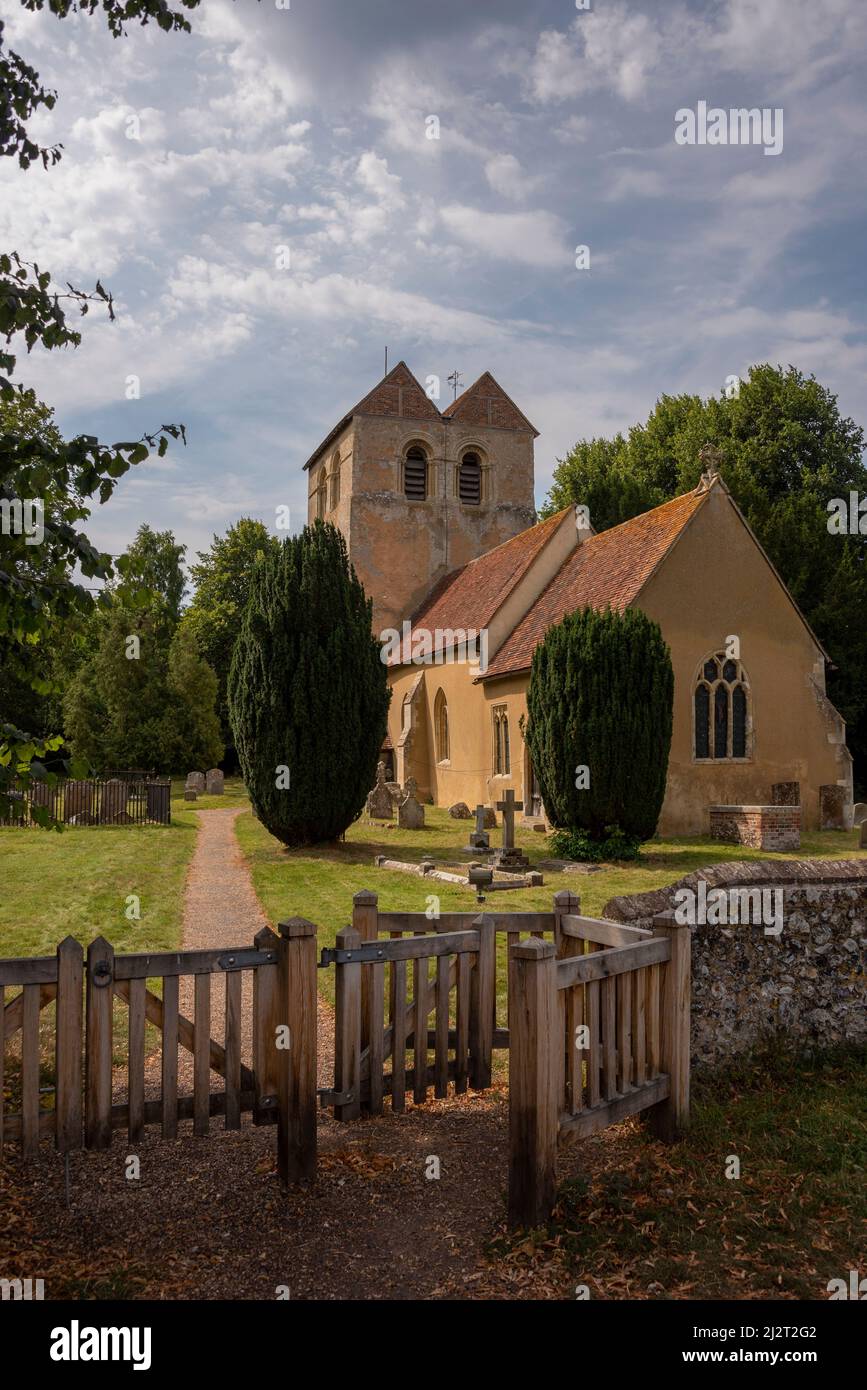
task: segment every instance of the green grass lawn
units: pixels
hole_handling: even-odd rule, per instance
[[[0,954],[5,957],[51,955],[64,937],[71,934],[85,946],[97,936],[103,935],[121,952],[177,949],[181,936],[184,880],[196,837],[196,817],[190,810],[177,812],[174,806],[170,826],[105,826],[67,827],[60,833],[31,829],[0,829],[0,861],[2,865],[2,890],[0,894]],[[140,921],[126,919],[126,898],[133,893],[140,898]]]
[[[425,806],[426,827],[419,831],[381,828],[361,819],[348,828],[344,842],[305,850],[287,850],[251,815],[240,816],[236,823],[238,839],[250,865],[256,892],[271,922],[301,915],[317,923],[319,946],[332,946],[337,931],[351,921],[353,894],[363,888],[378,892],[380,910],[425,912],[429,895],[438,896],[441,911],[480,911],[474,893],[459,886],[374,867],[375,854],[410,862],[432,858],[440,868],[466,864],[474,856],[460,852],[473,822],[452,820],[445,809]],[[554,892],[566,888],[580,895],[583,912],[597,916],[610,897],[662,887],[703,866],[736,859],[862,858],[867,851],[857,849],[857,831],[804,834],[801,850],[794,854],[769,854],[697,837],[648,842],[638,863],[607,865],[592,873],[546,872],[543,888],[489,894],[484,909],[500,911],[551,910]],[[546,836],[518,828],[515,837],[535,867],[550,857]],[[500,946],[498,968],[501,1021],[505,1021],[505,945]],[[319,973],[320,985],[328,998],[333,987],[333,970]],[[491,831],[493,844],[499,843],[501,830]]]
[[[562,1286],[588,1285],[591,1298],[774,1298],[827,1299],[827,1282],[862,1266],[867,1225],[867,1056],[855,1053],[801,1063],[778,1052],[694,1084],[691,1127],[685,1139],[670,1147],[651,1141],[637,1120],[616,1128],[584,1148],[584,1171],[562,1184],[557,1207],[548,1226],[533,1233],[499,1238],[490,1250],[541,1270],[553,1264]],[[740,1178],[725,1177],[730,1154],[740,1159]]]

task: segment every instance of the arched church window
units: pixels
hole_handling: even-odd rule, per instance
[[[434,722],[437,762],[449,761],[450,754],[448,712],[447,701],[441,688],[437,693],[434,709]]]
[[[459,475],[459,499],[462,504],[471,505],[478,505],[481,501],[481,465],[479,457],[475,452],[468,452],[463,455],[460,466]]]
[[[317,485],[315,503],[315,514],[318,519],[324,519],[327,505],[327,482],[326,471],[324,465],[319,474]]]
[[[499,706],[492,709],[493,729],[493,769],[495,775],[506,775],[510,773],[510,745],[508,715],[507,706]]]
[[[741,662],[718,653],[702,662],[693,692],[694,734],[694,755],[696,759],[736,759],[749,757],[750,703],[749,683]]]
[[[411,500],[426,500],[428,493],[428,461],[424,450],[419,446],[412,446],[407,451],[404,462],[403,475],[403,490],[406,497]]]
[[[339,453],[335,453],[331,462],[330,483],[330,506],[332,510],[339,504],[340,498],[340,457]]]

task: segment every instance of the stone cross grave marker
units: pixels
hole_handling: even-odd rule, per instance
[[[510,789],[504,793],[504,800],[496,802],[496,808],[503,813],[503,844],[494,861],[496,867],[508,869],[529,867],[529,861],[523,851],[515,847],[514,833],[515,829],[515,810],[523,810],[523,802],[515,800],[514,791]]]
[[[515,810],[523,810],[523,802],[516,801],[514,791],[510,789],[504,793],[504,800],[496,802],[496,809],[501,810],[503,814],[503,852],[507,853],[514,849]]]
[[[486,812],[486,806],[478,804],[475,811],[475,828],[470,834],[467,849],[478,852],[483,851],[488,852],[490,848],[489,836],[485,828]]]

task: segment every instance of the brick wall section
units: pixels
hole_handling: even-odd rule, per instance
[[[692,928],[692,1001],[691,1038],[692,1066],[698,1071],[715,1071],[737,1056],[749,1053],[770,1037],[781,1037],[791,1045],[820,1050],[839,1045],[864,1046],[867,1040],[867,859],[840,861],[762,861],[720,864],[694,873],[667,888],[633,896],[612,898],[603,909],[604,918],[649,928],[656,913],[673,909],[678,888],[695,888],[701,876],[709,887],[781,889],[783,896],[783,930],[779,936],[765,936],[762,926],[744,925],[725,927],[700,924]]]
[[[795,851],[800,847],[801,805],[710,806],[710,837],[728,843],[741,844],[753,848],[779,852]]]

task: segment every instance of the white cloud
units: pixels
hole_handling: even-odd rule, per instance
[[[519,160],[513,154],[505,153],[492,156],[485,164],[485,173],[489,186],[496,192],[512,200],[521,201],[538,186],[539,180],[529,176],[525,173]]]
[[[450,232],[468,245],[491,257],[539,268],[569,267],[571,262],[566,242],[566,225],[559,216],[545,211],[503,213],[489,212],[458,204],[451,204],[442,208],[440,214],[443,222]]]

